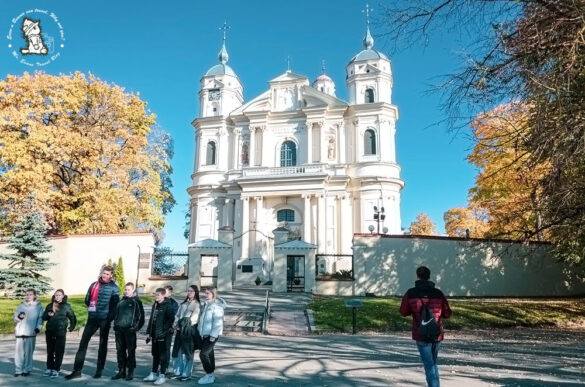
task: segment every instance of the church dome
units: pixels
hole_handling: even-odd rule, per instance
[[[318,76],[312,84],[313,88],[330,95],[335,97],[335,83],[330,77],[324,73],[322,73],[322,74]]]
[[[222,63],[215,65],[208,70],[205,75],[206,76],[228,75],[232,76],[237,77],[236,73],[234,71],[229,65]]]
[[[373,49],[374,44],[374,40],[370,32],[369,26],[367,25],[366,34],[363,40],[364,49],[351,59],[350,62],[351,63],[358,61],[381,59],[389,60],[383,53]]]
[[[237,76],[233,69],[227,64],[229,57],[225,44],[225,35],[224,40],[221,50],[218,54],[219,64],[213,66],[206,72],[205,76],[209,76],[228,75],[232,76],[237,77]]]

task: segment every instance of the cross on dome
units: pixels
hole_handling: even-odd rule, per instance
[[[226,36],[227,30],[231,28],[227,23],[225,20],[224,23],[220,28],[219,26],[219,30],[223,30],[223,42],[222,47],[219,54],[219,60],[222,64],[226,64],[227,63],[229,59],[229,55],[228,55],[225,43],[226,43]]]
[[[374,40],[370,32],[370,27],[369,29],[370,21],[370,13],[373,12],[373,8],[369,7],[369,4],[366,4],[366,6],[364,10],[362,10],[362,13],[365,13],[366,17],[366,34],[363,41],[364,46],[366,50],[368,50],[372,48],[374,44]]]

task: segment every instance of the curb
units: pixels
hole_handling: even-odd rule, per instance
[[[309,333],[316,333],[317,330],[315,326],[314,315],[312,310],[310,309],[306,309],[306,314],[308,321]]]

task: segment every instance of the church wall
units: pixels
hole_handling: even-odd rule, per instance
[[[48,243],[53,247],[53,251],[47,254],[51,262],[55,264],[42,274],[52,278],[51,286],[55,289],[61,288],[69,295],[86,293],[90,284],[98,278],[101,268],[110,258],[117,263],[119,257],[122,257],[126,282],[136,282],[139,248],[141,253],[146,253],[151,257],[154,245],[154,236],[150,233],[133,233],[127,234],[78,235],[53,237],[49,238]],[[7,243],[0,243],[0,253],[6,253],[10,251]],[[148,277],[141,275],[138,280],[143,284],[148,281]]]

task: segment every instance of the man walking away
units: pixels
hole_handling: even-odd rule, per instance
[[[125,378],[127,380],[132,380],[134,376],[134,370],[136,367],[136,358],[135,354],[137,342],[137,337],[136,332],[140,330],[145,322],[144,310],[142,302],[134,292],[135,288],[133,282],[128,282],[125,286],[124,291],[124,295],[117,306],[114,319],[114,326],[117,354],[118,372],[111,378],[114,380]]]
[[[73,372],[65,377],[68,380],[80,378],[90,340],[97,330],[99,329],[100,342],[98,352],[97,369],[94,378],[101,378],[105,364],[107,352],[108,338],[111,322],[114,316],[115,310],[120,298],[118,284],[112,279],[113,269],[111,266],[104,266],[101,271],[100,277],[90,285],[85,298],[85,303],[88,307],[88,319],[81,338],[78,350],[75,357],[74,368]]]
[[[415,282],[415,287],[409,289],[403,297],[400,308],[400,314],[405,317],[412,314],[412,337],[416,342],[425,371],[427,383],[429,387],[439,387],[440,383],[437,363],[437,359],[443,336],[444,331],[442,320],[450,317],[452,313],[447,300],[442,292],[430,280],[430,270],[424,266],[420,266],[416,271],[417,279]],[[426,315],[426,305],[431,313],[426,319],[423,326],[421,320],[421,315]],[[433,336],[431,327],[437,326],[436,338]]]

